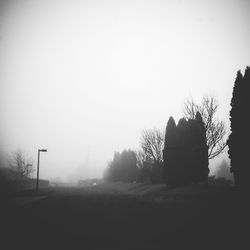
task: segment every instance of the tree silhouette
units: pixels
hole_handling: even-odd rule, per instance
[[[227,143],[229,147],[228,153],[231,161],[231,166],[230,170],[234,175],[234,181],[236,185],[243,186],[249,185],[249,177],[250,171],[247,165],[248,159],[248,149],[246,146],[250,139],[249,130],[250,123],[247,115],[249,111],[250,104],[248,95],[250,86],[250,67],[247,67],[244,76],[238,71],[234,86],[233,91],[231,102],[230,118],[231,124],[231,133],[229,136]]]
[[[31,175],[34,171],[33,165],[32,164],[32,160],[28,160],[26,159],[24,153],[22,152],[23,151],[19,149],[12,153],[10,160],[10,164],[11,168],[15,171],[17,180],[26,180],[31,177]]]
[[[208,166],[208,148],[206,144],[206,133],[205,126],[202,120],[201,114],[197,111],[195,118],[187,120],[184,118],[180,119],[177,126],[176,126],[172,116],[169,120],[166,129],[165,143],[163,155],[164,155],[164,172],[165,180],[166,184],[177,186],[192,184],[195,184],[201,182],[207,182],[208,175],[209,171]]]
[[[137,176],[138,169],[137,166],[137,162],[136,153],[133,151],[129,149],[130,150],[123,150],[122,153],[116,152],[114,154],[113,160],[110,162],[104,174],[104,179],[110,181],[118,181],[131,182],[136,180]]]
[[[201,115],[198,111],[194,120],[189,120],[192,125],[191,128],[192,132],[192,136],[193,142],[191,147],[192,149],[191,159],[195,162],[192,163],[193,170],[192,173],[193,175],[191,179],[194,183],[203,182],[207,182],[208,174],[209,174],[208,161],[208,149],[206,135],[206,129]]]
[[[217,111],[219,106],[217,101],[214,97],[210,96],[204,96],[200,104],[195,103],[193,99],[187,99],[184,103],[183,113],[186,119],[195,119],[196,113],[199,112],[205,125],[206,133],[206,141],[208,148],[208,159],[212,159],[217,156],[223,152],[226,146],[226,141],[223,139],[226,133],[225,126],[223,122],[216,119],[215,115]]]
[[[145,130],[143,131],[140,143],[141,149],[137,154],[139,166],[140,166],[140,170],[144,172],[141,174],[148,174],[152,182],[161,182],[162,178],[163,155],[164,139],[164,132],[158,129],[154,128],[155,129],[151,129]]]
[[[170,117],[167,124],[166,128],[164,146],[163,154],[164,164],[164,177],[165,183],[170,185],[174,185],[177,183],[178,179],[178,172],[177,165],[178,161],[177,144],[177,127],[173,117]]]
[[[139,150],[137,153],[137,158],[138,172],[137,181],[141,182],[148,181],[154,182],[152,174],[152,167],[151,162],[149,162],[145,154],[142,150]]]

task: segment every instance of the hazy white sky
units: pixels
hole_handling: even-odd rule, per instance
[[[182,105],[187,96],[193,96],[196,101],[200,100],[204,94],[214,94],[220,103],[219,118],[225,121],[229,129],[229,114],[232,89],[237,70],[244,70],[250,63],[250,2],[241,0],[176,1],[158,0],[145,1],[47,0],[10,0],[0,2],[0,141],[2,150],[8,153],[19,147],[32,156],[36,165],[37,149],[43,147],[49,150],[41,155],[41,178],[61,177],[67,179],[101,176],[108,160],[112,158],[114,152],[127,148],[138,149],[141,132],[144,128],[164,128],[170,115],[174,116],[176,122],[182,115]]]

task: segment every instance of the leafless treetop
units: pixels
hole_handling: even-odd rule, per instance
[[[200,112],[206,129],[206,134],[208,150],[208,154],[209,160],[217,156],[223,152],[226,146],[226,141],[225,143],[224,137],[226,133],[225,126],[224,122],[216,119],[215,115],[217,111],[219,106],[217,101],[215,97],[211,96],[204,96],[200,104],[195,103],[192,98],[188,99],[184,102],[184,106],[183,111],[184,115],[188,120],[189,118],[193,119],[195,118],[196,112]]]

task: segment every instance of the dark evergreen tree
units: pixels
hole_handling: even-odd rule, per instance
[[[178,156],[176,160],[176,164],[175,169],[176,167],[177,180],[176,185],[180,186],[189,184],[190,180],[189,176],[189,172],[192,165],[190,150],[191,143],[192,137],[190,133],[190,129],[189,124],[187,120],[183,118],[181,118],[178,123],[177,128],[177,143],[176,152]]]
[[[208,175],[209,171],[208,166],[208,148],[206,142],[206,131],[204,123],[201,116],[199,112],[197,112],[195,119],[191,119],[187,120],[183,118],[179,120],[177,127],[172,117],[169,120],[166,129],[165,143],[163,155],[164,157],[164,166],[165,180],[166,184],[174,186],[181,186],[190,184],[194,183],[207,182]]]
[[[244,76],[238,70],[233,90],[231,105],[230,117],[231,125],[231,133],[227,142],[229,149],[228,151],[231,162],[231,166],[230,170],[234,175],[234,181],[236,185],[244,186],[248,184],[249,182],[248,178],[250,173],[249,168],[247,163],[248,149],[246,145],[249,141],[250,137],[249,132],[249,127],[250,125],[248,116],[250,104],[250,98],[248,97],[250,85],[250,67],[247,67]]]
[[[136,180],[138,171],[136,154],[134,151],[130,150],[123,150],[122,153],[116,152],[114,154],[113,160],[110,162],[104,174],[104,179],[110,181],[118,181],[131,182]]]
[[[178,156],[176,148],[177,148],[177,129],[176,124],[173,118],[174,117],[170,117],[167,124],[166,128],[163,153],[163,157],[164,165],[163,163],[164,175],[164,179],[166,184],[171,185],[175,185],[178,176],[177,175],[175,168]]]
[[[241,143],[236,141],[239,140],[240,133],[239,135],[240,129],[240,111],[242,108],[240,97],[242,95],[243,77],[240,71],[239,72],[238,70],[236,79],[234,83],[233,94],[232,93],[231,106],[230,116],[231,126],[231,133],[227,142],[227,143],[229,147],[228,154],[229,152],[229,157],[231,160],[231,166],[230,171],[235,174],[234,175],[234,180],[236,185],[240,184],[239,183],[239,167],[237,168],[238,163],[239,164],[241,165],[240,160],[241,160],[239,152],[239,150],[237,150],[237,144],[240,145],[240,144]]]
[[[192,121],[192,136],[193,140],[192,147],[192,152],[191,156],[193,161],[192,164],[193,170],[192,175],[193,173],[191,180],[195,183],[204,182],[208,183],[207,182],[209,172],[208,163],[209,165],[208,158],[208,149],[206,137],[206,130],[204,122],[203,122],[201,114],[198,111],[196,114],[195,120]]]
[[[121,180],[127,182],[132,182],[136,180],[137,176],[138,169],[137,168],[137,160],[136,153],[133,151],[129,149],[130,150],[123,150],[123,152],[121,154],[121,166],[122,164],[121,173]]]

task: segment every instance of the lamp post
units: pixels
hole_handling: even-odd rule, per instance
[[[47,152],[47,149],[38,149],[38,155],[37,170],[37,177],[36,188],[36,192],[38,192],[39,182],[39,166],[40,156],[40,152]]]

